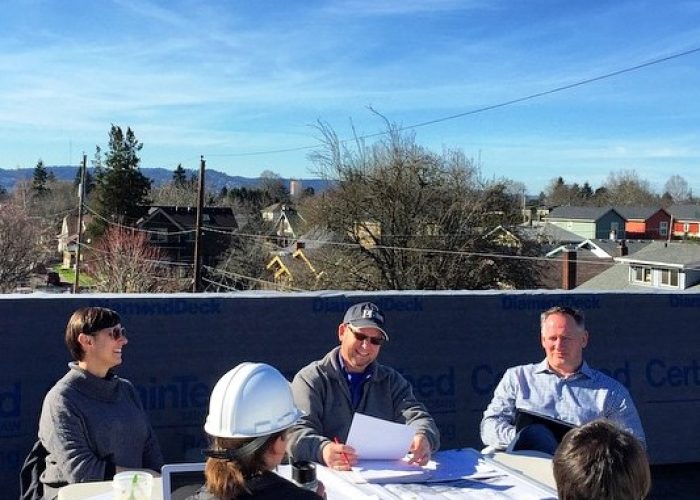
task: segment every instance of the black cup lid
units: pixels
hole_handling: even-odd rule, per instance
[[[308,461],[297,461],[292,463],[292,479],[296,482],[300,484],[310,483],[316,480],[316,467],[312,462]]]

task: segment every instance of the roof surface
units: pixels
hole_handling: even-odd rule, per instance
[[[590,220],[598,220],[610,211],[615,209],[609,206],[604,207],[586,206],[559,206],[550,212],[546,219],[567,219]]]

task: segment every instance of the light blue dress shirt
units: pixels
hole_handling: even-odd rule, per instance
[[[539,363],[516,366],[507,370],[495,390],[493,398],[484,413],[480,428],[481,438],[484,444],[505,448],[515,437],[515,419],[516,409],[523,409],[546,415],[578,425],[600,418],[608,419],[630,432],[646,446],[645,436],[637,410],[627,389],[616,380],[589,367],[585,361],[578,372],[565,378],[551,371],[546,359]]]

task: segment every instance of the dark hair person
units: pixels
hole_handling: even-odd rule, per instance
[[[642,500],[646,498],[651,488],[651,479],[649,465],[645,450],[637,438],[607,420],[595,420],[570,431],[565,436],[557,450],[553,460],[554,475],[560,500]]]
[[[41,478],[44,485],[44,498],[52,498],[60,487],[77,482],[110,480],[117,471],[143,469],[156,475],[164,462],[158,443],[134,386],[127,380],[117,377],[112,370],[122,363],[123,349],[128,343],[126,330],[121,326],[121,318],[115,311],[100,307],[88,307],[74,311],[66,327],[65,342],[74,360],[69,364],[69,372],[53,386],[44,399],[39,425],[39,438],[48,452],[45,471]]]

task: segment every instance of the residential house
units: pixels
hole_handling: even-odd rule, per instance
[[[627,206],[617,206],[613,208],[625,219],[625,237],[630,240],[637,239],[653,240],[656,239],[667,239],[669,235],[671,216],[667,211],[662,208],[655,207]]]
[[[688,205],[674,204],[667,209],[672,217],[672,233],[674,237],[681,238],[700,238],[700,205]]]
[[[76,263],[76,259],[78,236],[78,216],[75,214],[70,214],[63,217],[61,232],[57,236],[58,243],[57,250],[62,256],[62,269],[68,269],[73,268]],[[93,215],[85,214],[82,219],[81,233],[83,236],[87,228],[93,221]],[[81,254],[81,262],[84,258],[82,252]],[[86,239],[84,242],[89,243]]]
[[[550,259],[542,274],[543,285],[547,288],[562,288],[563,280],[563,270],[571,256],[565,253],[571,251],[575,252],[575,260],[576,272],[569,277],[573,283],[566,284],[573,289],[578,284],[586,282],[616,265],[614,259],[634,253],[650,244],[652,240],[640,241],[631,241],[621,240],[617,241],[601,239],[596,240],[588,239],[576,244],[559,245],[545,255]]]
[[[319,263],[322,259],[316,259],[324,246],[336,239],[332,233],[323,229],[315,228],[284,249],[273,253],[271,259],[265,268],[272,273],[272,278],[276,288],[287,289],[299,286],[303,288],[316,288],[326,274]]]
[[[269,235],[273,237],[275,244],[279,247],[285,247],[291,244],[291,242],[298,239],[301,235],[306,222],[304,218],[298,212],[292,204],[286,203],[276,203],[260,211],[264,221],[268,222],[270,227]]]
[[[535,225],[531,226],[527,225],[522,225],[518,226],[517,231],[520,236],[550,248],[550,249],[562,244],[577,244],[586,239],[579,235],[550,223]]]
[[[686,290],[700,291],[700,244],[688,242],[665,242],[655,241],[633,254],[614,258],[617,265],[580,285],[578,289],[612,289],[616,290],[629,289]]]
[[[550,213],[558,205],[541,205],[539,206],[529,206],[525,208],[521,209],[521,211],[523,218],[523,224],[529,225],[533,225],[543,223],[545,219]]]
[[[492,241],[500,246],[508,248],[522,248],[522,242],[521,237],[517,234],[517,230],[513,228],[509,229],[504,226],[499,224],[499,225],[484,234],[483,238],[487,240]]]
[[[546,218],[547,222],[578,235],[585,239],[625,239],[625,220],[619,212],[611,207],[573,206],[559,206],[550,212]]]
[[[265,266],[273,275],[274,288],[285,289],[294,289],[296,283],[312,283],[317,281],[320,275],[319,271],[316,269],[304,252],[304,242],[296,241],[292,252],[281,252],[273,256],[269,263]]]
[[[150,243],[160,248],[167,253],[171,262],[192,264],[194,260],[196,217],[197,212],[196,207],[168,206],[152,206],[146,215],[137,221],[136,228],[149,231],[148,236]],[[222,253],[230,247],[232,234],[238,227],[232,208],[228,207],[204,207],[202,215],[202,264],[207,265],[214,265]]]
[[[592,259],[607,259],[611,260],[617,257],[623,257],[635,253],[650,244],[651,240],[645,240],[641,241],[635,240],[587,239],[575,245],[562,245],[554,249],[547,253],[547,257],[555,257],[560,254],[565,250],[571,248],[575,249],[579,254]]]
[[[284,208],[293,208],[291,204],[282,202],[278,202],[264,208],[259,212],[261,212],[261,216],[264,221],[271,222],[277,220]]]

